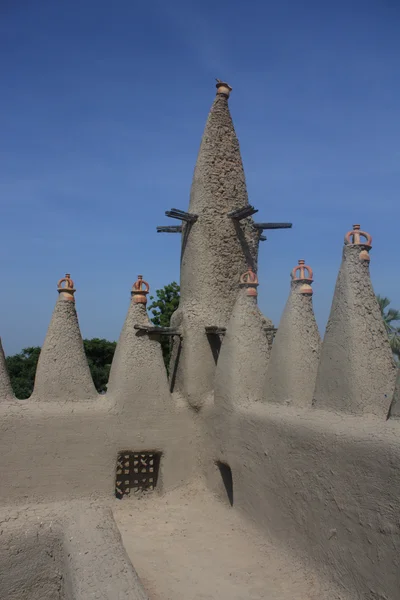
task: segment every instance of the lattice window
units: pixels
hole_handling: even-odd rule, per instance
[[[161,454],[160,452],[146,451],[140,452],[126,451],[118,453],[116,476],[116,497],[119,498],[140,491],[153,491],[157,484]]]

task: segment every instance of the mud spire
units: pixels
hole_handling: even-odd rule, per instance
[[[266,377],[265,396],[265,401],[298,406],[311,406],[319,361],[321,341],[313,310],[312,297],[313,291],[311,285],[313,281],[313,273],[311,268],[305,264],[305,260],[299,260],[297,266],[291,271],[291,287],[290,294],[281,319],[272,349]]]
[[[193,407],[199,408],[211,394],[215,365],[212,349],[205,333],[205,327],[212,326],[223,327],[227,325],[237,294],[237,283],[241,274],[250,266],[256,271],[260,231],[255,228],[251,216],[237,222],[229,217],[229,212],[249,206],[245,178],[239,145],[233,124],[228,104],[231,87],[222,81],[217,81],[217,93],[209,114],[202,139],[194,173],[190,197],[189,214],[196,217],[195,222],[183,224],[180,287],[180,305],[173,317],[172,325],[181,328],[183,341],[178,364],[172,365],[171,371],[176,373],[174,390],[182,392]]]
[[[273,327],[273,323],[264,317],[257,306],[257,293],[258,279],[253,270],[250,269],[240,277],[240,288],[227,329],[219,357],[215,380],[215,404],[217,408],[229,410],[232,404],[244,406],[253,401],[261,401],[263,397],[266,370],[270,354],[270,345],[265,331]]]
[[[154,419],[160,411],[170,408],[170,395],[166,371],[158,335],[148,332],[147,328],[151,326],[146,309],[147,297],[150,287],[140,274],[131,291],[131,301],[122,331],[119,338],[111,367],[107,392],[107,396],[111,397],[122,410],[137,413],[141,419]]]
[[[6,365],[5,357],[0,337],[0,401],[5,400],[11,400],[15,398],[11,385],[9,376]]]
[[[60,279],[57,286],[57,290],[59,295],[39,358],[32,398],[39,401],[51,401],[55,400],[74,401],[92,399],[97,396],[85,354],[75,306],[75,287],[69,273],[64,278]]]
[[[357,414],[371,413],[386,418],[392,400],[396,375],[396,370],[387,335],[370,278],[369,270],[370,252],[372,245],[372,238],[368,233],[361,231],[359,224],[346,234],[342,262],[338,276],[331,310],[322,346],[314,397],[315,407]]]

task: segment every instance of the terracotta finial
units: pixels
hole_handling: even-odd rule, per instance
[[[227,97],[228,98],[232,90],[232,88],[229,84],[218,79],[216,79],[217,83],[216,86],[217,90],[217,94],[223,95]]]
[[[74,295],[75,291],[74,287],[74,283],[69,273],[67,273],[64,278],[60,279],[57,284],[58,292],[63,299],[75,302]]]
[[[292,270],[291,275],[292,281],[297,281],[302,283],[299,289],[299,292],[306,295],[312,295],[313,291],[311,287],[311,283],[313,282],[313,272],[310,266],[304,264],[306,260],[300,259],[297,266]]]
[[[257,275],[253,271],[252,267],[249,267],[247,271],[241,275],[240,279],[240,283],[241,287],[247,287],[247,296],[253,296],[253,297],[257,296],[257,288],[259,284]]]
[[[148,283],[143,280],[143,275],[138,275],[137,281],[133,284],[131,294],[133,298],[133,303],[147,304],[147,295],[149,292],[150,287]]]
[[[370,261],[369,251],[372,247],[372,236],[365,232],[360,230],[360,224],[354,224],[352,230],[347,233],[344,240],[345,245],[357,245],[363,247],[359,255],[360,260]],[[365,238],[365,241],[364,241],[360,238]]]

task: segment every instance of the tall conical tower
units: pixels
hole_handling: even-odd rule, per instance
[[[216,358],[219,340],[215,334],[206,333],[206,327],[224,328],[227,324],[237,295],[237,282],[241,274],[250,267],[256,271],[260,230],[255,227],[251,217],[234,219],[230,213],[249,207],[244,171],[238,142],[228,104],[231,89],[229,85],[218,81],[216,97],[212,105],[203,135],[195,169],[191,190],[189,212],[183,214],[181,265],[181,295],[179,308],[174,315],[172,325],[180,330],[182,337],[179,353],[175,346],[171,368],[174,389],[183,393],[194,408],[200,408],[212,392]]]

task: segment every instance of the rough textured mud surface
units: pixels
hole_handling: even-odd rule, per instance
[[[10,382],[10,381],[6,366],[5,357],[1,341],[0,338],[0,400],[13,400],[14,396]]]
[[[311,295],[305,295],[300,293],[302,282],[292,281],[291,286],[291,292],[283,313],[273,345],[267,371],[264,395],[264,401],[301,406],[311,406],[319,362],[321,342],[317,324],[315,320]]]
[[[272,322],[264,318],[257,305],[257,298],[247,295],[248,289],[244,288],[239,291],[222,345],[217,367],[215,381],[215,404],[219,406],[224,405],[228,407],[237,404],[247,404],[252,401],[258,401],[262,398],[265,380],[265,375],[270,354],[270,347],[265,329],[273,326]]]
[[[345,598],[324,586],[307,567],[261,536],[227,501],[223,502],[214,497],[199,484],[170,493],[163,497],[148,497],[137,503],[121,501],[114,509],[114,516],[121,532],[124,545],[151,600],[341,600]]]
[[[72,502],[59,504],[24,507],[19,510],[9,507],[0,511],[0,600],[88,600],[92,598],[99,600],[147,600],[147,596],[138,577],[125,552],[110,509],[104,505],[84,502]]]
[[[152,418],[157,410],[173,411],[166,371],[160,347],[159,337],[136,330],[134,325],[151,326],[147,313],[145,304],[137,304],[131,301],[122,331],[120,335],[112,363],[107,391],[107,395],[113,397],[119,405],[129,407],[134,392],[136,410],[141,413],[142,417]]]
[[[32,400],[44,401],[62,399],[66,401],[75,401],[92,399],[97,396],[84,350],[74,301],[64,300],[60,295],[57,301],[42,349],[39,357]]]
[[[180,281],[181,295],[179,308],[173,318],[173,326],[180,325],[184,336],[175,382],[175,390],[184,392],[192,406],[199,407],[211,392],[215,365],[211,340],[205,334],[205,326],[226,326],[237,295],[239,277],[250,266],[256,268],[259,233],[254,227],[251,217],[239,222],[232,221],[226,214],[230,211],[248,206],[248,200],[244,173],[238,140],[235,132],[226,96],[218,94],[215,99],[208,117],[196,164],[191,191],[189,212],[199,215],[197,221],[192,226],[185,226],[182,236],[181,275]]]
[[[386,332],[370,278],[368,261],[359,258],[364,246],[350,245],[344,247],[342,262],[336,285],[331,311],[323,341],[314,397],[314,403],[317,407],[354,414],[363,414],[370,413],[386,418],[392,401],[396,376],[396,369]]]
[[[317,572],[330,579],[354,600],[397,600],[400,587],[400,541],[397,506],[400,495],[400,446],[399,442],[400,424],[397,419],[384,420],[373,416],[346,415],[320,410],[257,402],[245,407],[237,406],[233,413],[218,416],[217,407],[207,418],[210,434],[205,446],[219,460],[232,469],[235,507],[253,518],[259,528],[301,557],[307,557],[313,564]],[[218,480],[208,467],[208,483],[212,489],[218,490]]]

